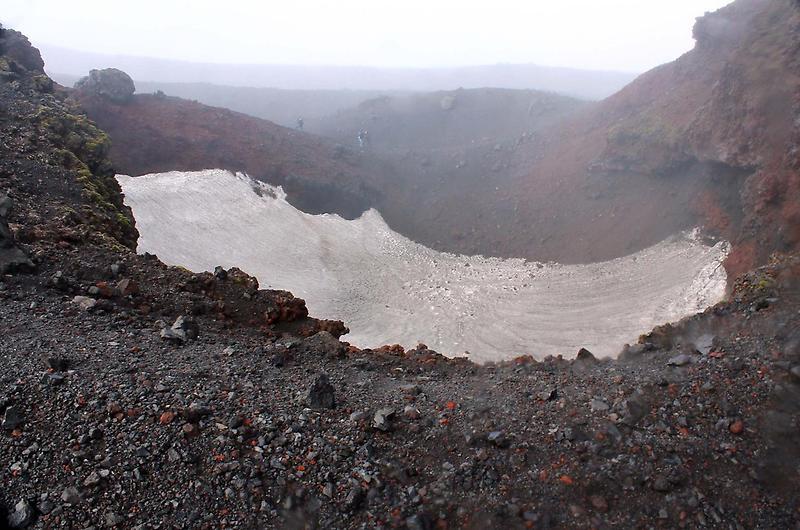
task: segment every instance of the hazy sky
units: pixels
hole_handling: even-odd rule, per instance
[[[149,56],[205,62],[365,65],[384,66],[447,66],[503,63],[525,63],[582,68],[642,71],[673,59],[692,48],[691,30],[695,17],[725,5],[731,0],[446,0],[407,0],[390,2],[381,0],[132,0],[3,0],[0,23],[24,31],[33,41],[94,52]]]

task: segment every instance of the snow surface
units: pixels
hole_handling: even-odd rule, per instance
[[[236,266],[257,277],[263,288],[286,289],[305,299],[313,317],[343,320],[352,332],[343,339],[363,348],[398,343],[410,348],[421,342],[449,356],[465,354],[477,362],[507,359],[528,353],[539,359],[552,353],[572,357],[583,346],[599,356],[616,356],[623,345],[658,325],[688,316],[720,301],[725,294],[726,274],[721,264],[730,248],[725,241],[710,247],[698,239],[696,231],[680,234],[630,256],[588,265],[566,265],[449,254],[429,249],[391,230],[375,209],[352,221],[331,214],[309,215],[288,204],[283,190],[220,169],[194,172],[174,172],[137,177],[117,176],[141,234],[138,251],[157,254],[164,262],[197,271]]]

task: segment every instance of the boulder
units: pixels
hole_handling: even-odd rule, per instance
[[[115,103],[122,104],[128,103],[132,98],[135,91],[135,86],[133,81],[129,75],[118,69],[110,68],[99,70],[94,69],[90,71],[88,76],[82,78],[74,84],[74,88],[83,91],[95,94],[106,98]]]
[[[308,398],[309,406],[314,409],[331,409],[335,407],[335,400],[334,389],[325,373],[317,375],[308,392]]]

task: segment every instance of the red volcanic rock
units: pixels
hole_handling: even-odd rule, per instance
[[[267,324],[274,324],[280,322],[292,322],[296,320],[305,319],[308,315],[308,310],[304,300],[299,298],[295,298],[292,294],[286,291],[270,291],[271,299],[267,308],[264,313]]]

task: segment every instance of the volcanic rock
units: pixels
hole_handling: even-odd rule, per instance
[[[335,400],[334,389],[329,380],[328,376],[324,373],[317,376],[311,386],[308,392],[308,400],[310,408],[319,409],[332,409],[335,405]]]
[[[6,430],[13,430],[23,424],[25,420],[22,411],[16,406],[9,406],[5,411],[4,417],[2,421],[1,427]]]
[[[372,425],[375,429],[385,432],[388,432],[392,427],[392,418],[394,417],[395,413],[394,409],[390,408],[380,408],[374,413]]]
[[[93,309],[97,306],[97,300],[93,298],[85,296],[75,296],[72,301],[77,304],[81,309],[85,311],[89,311]]]
[[[170,328],[163,328],[160,334],[162,339],[170,341],[182,343],[188,340],[195,340],[199,335],[199,326],[192,318],[185,316],[179,316]]]
[[[14,510],[8,517],[8,523],[11,528],[25,528],[33,522],[35,515],[33,508],[26,499],[22,499],[15,505]]]
[[[82,78],[75,83],[75,88],[79,90],[96,94],[104,97],[117,104],[125,104],[132,100],[135,89],[134,83],[130,76],[121,70],[114,68],[108,68],[100,70],[94,69],[90,71],[88,76]]]
[[[6,194],[0,194],[0,275],[5,274],[19,272],[27,272],[33,270],[34,266],[24,251],[17,246],[6,221],[6,216],[11,207],[11,200]]]
[[[82,500],[82,498],[77,488],[73,487],[68,487],[63,490],[61,497],[62,501],[66,503],[70,504],[74,506],[80,504]]]
[[[582,347],[578,352],[576,357],[576,361],[585,362],[597,362],[597,358],[588,350]]]
[[[342,355],[346,352],[346,346],[330,333],[326,331],[321,331],[304,340],[305,347],[316,354],[320,354],[331,357],[338,357]]]

